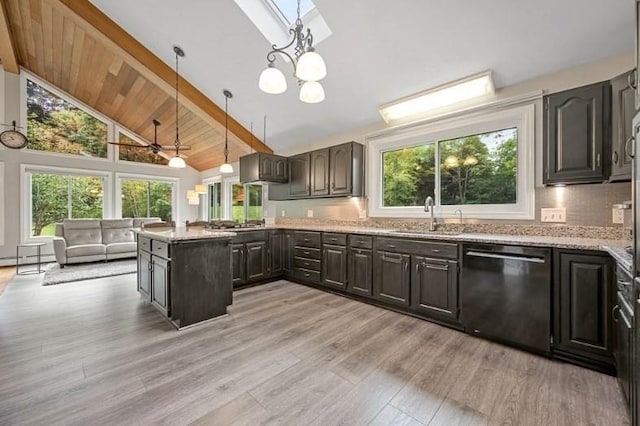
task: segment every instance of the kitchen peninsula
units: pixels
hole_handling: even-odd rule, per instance
[[[211,231],[196,227],[163,230],[143,229],[134,230],[138,235],[138,267],[137,286],[140,293],[179,329],[218,317],[227,313],[227,306],[232,303],[231,264],[230,243],[234,233],[218,231]]]

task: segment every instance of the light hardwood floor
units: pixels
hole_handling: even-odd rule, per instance
[[[15,275],[15,267],[0,267],[0,295],[1,295],[8,284]]]
[[[569,425],[612,425],[629,424],[615,378],[492,343],[430,323],[303,286],[281,281],[236,292],[229,316],[178,333],[149,306],[141,301],[135,289],[135,278],[131,275],[44,287],[39,286],[40,277],[16,277],[0,298],[0,424],[210,424],[214,425],[295,424],[451,425],[460,424]]]

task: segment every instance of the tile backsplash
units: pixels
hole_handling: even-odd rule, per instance
[[[573,185],[562,187],[546,187],[536,188],[535,194],[536,218],[532,221],[499,221],[464,219],[468,223],[489,223],[496,222],[514,224],[540,224],[540,208],[561,207],[566,208],[566,225],[573,226],[623,226],[613,224],[612,217],[612,209],[614,204],[618,204],[631,199],[631,184],[627,182],[617,183],[578,185]],[[367,198],[353,198],[336,198],[282,201],[270,201],[266,203],[266,215],[270,217],[281,218],[283,210],[285,217],[292,218],[308,218],[311,210],[314,219],[335,219],[358,222],[367,219]],[[448,217],[447,222],[457,220]],[[380,222],[386,219],[375,219]],[[426,214],[424,221],[428,220]]]

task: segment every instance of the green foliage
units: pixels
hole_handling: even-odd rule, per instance
[[[165,182],[133,180],[122,180],[122,217],[159,217],[164,221],[171,221],[172,205],[173,184]]]
[[[30,149],[103,158],[107,158],[107,125],[89,114],[46,90],[46,89],[27,79],[27,135]]]
[[[118,146],[119,150],[119,160],[145,163],[149,164],[168,165],[169,160],[158,154],[152,152],[147,149],[133,148],[130,147]],[[121,133],[119,134],[119,143],[136,145],[138,143],[134,140]]]
[[[383,154],[384,180],[384,206],[416,206],[422,204],[427,196],[434,194],[435,182],[435,148],[433,144],[386,152]]]

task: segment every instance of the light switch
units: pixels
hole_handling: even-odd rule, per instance
[[[615,224],[623,224],[624,222],[624,214],[625,210],[617,208],[612,208],[612,223]]]

